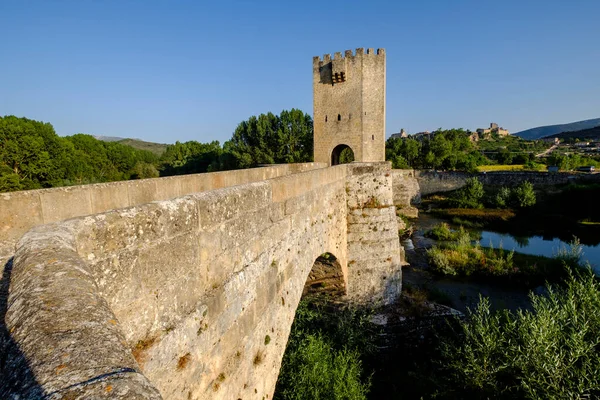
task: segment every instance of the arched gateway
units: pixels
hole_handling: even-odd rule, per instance
[[[351,162],[355,160],[354,156],[354,152],[351,147],[344,144],[340,144],[333,149],[331,155],[331,164],[332,166],[346,163]]]

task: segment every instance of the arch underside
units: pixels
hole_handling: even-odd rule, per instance
[[[323,294],[335,297],[341,297],[346,295],[347,291],[346,282],[340,261],[331,253],[324,253],[316,259],[304,286],[303,292],[303,296],[319,294]]]

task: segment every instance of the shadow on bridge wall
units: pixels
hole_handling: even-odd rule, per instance
[[[10,258],[4,266],[0,283],[0,398],[4,399],[15,398],[16,393],[25,398],[40,398],[44,396],[44,391],[35,378],[27,360],[14,341],[6,328],[5,319],[8,306],[8,295],[13,265],[13,258]]]

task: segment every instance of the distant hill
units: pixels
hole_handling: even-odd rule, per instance
[[[166,150],[167,144],[163,144],[151,142],[147,142],[139,139],[124,138],[120,137],[104,136],[99,136],[93,135],[96,139],[107,142],[116,142],[121,144],[130,146],[137,149],[150,151],[160,157]]]
[[[109,142],[113,142],[123,140],[126,138],[118,137],[107,136],[103,136],[91,135],[95,138],[102,141]]]
[[[151,152],[159,156],[161,156],[166,150],[167,144],[156,143],[152,142],[148,142],[137,139],[126,139],[120,138],[117,142],[121,144],[127,145],[135,148],[141,150],[146,150]]]
[[[569,132],[564,132],[548,136],[545,138],[552,138],[569,139],[576,138],[581,139],[600,140],[600,126],[597,126],[593,128]]]
[[[538,139],[565,132],[579,131],[600,126],[600,118],[586,120],[564,124],[545,126],[530,129],[515,133],[514,135],[530,140]]]

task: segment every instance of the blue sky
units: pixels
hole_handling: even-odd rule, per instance
[[[524,0],[320,1],[218,1],[0,0],[0,115],[17,115],[52,123],[60,136],[81,133],[139,138],[156,142],[228,140],[239,122],[257,114],[297,107],[312,115],[312,56],[360,47],[385,48],[387,56],[387,136],[405,127],[410,133],[442,127],[474,129],[496,122],[513,132],[533,127],[600,117],[600,0]]]

